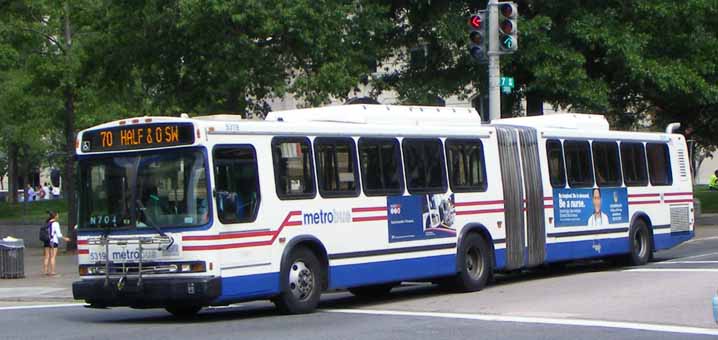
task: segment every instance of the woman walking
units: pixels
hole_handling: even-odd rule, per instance
[[[46,225],[49,231],[49,241],[44,243],[44,252],[43,273],[49,276],[58,276],[55,270],[56,266],[56,258],[60,238],[67,242],[69,241],[69,238],[63,236],[61,230],[58,220],[58,212],[48,211],[49,216],[46,222]]]

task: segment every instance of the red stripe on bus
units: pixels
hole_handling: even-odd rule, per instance
[[[78,249],[78,255],[85,255],[89,254],[89,249]]]
[[[665,193],[664,196],[683,196],[688,195],[693,196],[693,193],[691,192],[681,192],[677,193]]]
[[[273,236],[275,232],[273,231],[258,231],[256,232],[232,233],[216,235],[201,235],[187,236],[183,236],[183,241],[199,241],[214,240],[235,239],[253,237],[269,236]]]
[[[553,209],[553,205],[544,205],[544,209]]]
[[[489,209],[477,210],[457,211],[456,214],[459,215],[469,215],[478,214],[495,213],[504,212],[504,211],[503,207],[499,209]]]
[[[629,205],[634,205],[651,204],[658,204],[662,202],[660,200],[656,200],[654,201],[642,201],[628,202]]]
[[[257,242],[236,243],[230,244],[209,245],[195,246],[183,246],[183,251],[194,251],[217,250],[240,248],[250,247],[265,246],[271,245],[274,242],[270,241],[259,241]]]
[[[389,218],[386,216],[370,216],[368,217],[354,217],[352,218],[352,222],[360,222],[373,221],[386,220]]]
[[[86,240],[77,240],[77,245],[88,245],[89,243],[89,241],[85,239]]]
[[[352,208],[352,211],[353,213],[358,212],[372,212],[385,211],[387,210],[386,206],[381,206],[383,207],[366,207],[356,208]]]
[[[629,194],[628,197],[630,198],[647,197],[657,197],[661,195],[657,193],[647,193],[645,194]]]
[[[544,197],[543,200],[546,201],[552,201],[553,199],[553,197]]]
[[[663,202],[668,203],[692,203],[693,201],[693,199],[677,199],[675,200],[666,200]]]
[[[302,225],[302,221],[288,221],[294,216],[301,215],[301,211],[292,211],[289,212],[280,226],[275,232],[271,232],[272,239],[267,241],[263,241],[239,243],[195,246],[183,246],[183,250],[190,251],[218,250],[227,249],[250,247],[265,246],[272,245],[285,227],[297,226]]]
[[[468,206],[491,205],[494,204],[502,204],[505,202],[502,200],[493,200],[489,201],[477,201],[463,202],[459,202],[455,203],[455,207]]]

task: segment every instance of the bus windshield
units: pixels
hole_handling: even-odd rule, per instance
[[[80,162],[80,205],[79,228],[94,229],[169,227],[184,227],[199,226],[208,223],[208,207],[207,172],[204,155],[201,151],[194,149],[145,153],[129,156],[109,156],[87,159]]]

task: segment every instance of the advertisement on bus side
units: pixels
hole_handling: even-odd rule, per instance
[[[580,226],[595,227],[607,227],[610,225],[628,222],[628,213],[627,192],[626,188],[584,188],[580,189],[553,189],[553,201],[555,225],[558,227],[576,227]]]
[[[453,194],[426,194],[428,195],[392,196],[387,198],[389,242],[397,242],[419,240],[435,238],[451,237],[456,235],[456,231],[453,226],[456,214]]]

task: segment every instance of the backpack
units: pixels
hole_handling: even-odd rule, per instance
[[[50,226],[51,225],[47,224],[43,226],[42,226],[39,231],[39,240],[44,243],[49,243],[50,241]]]

